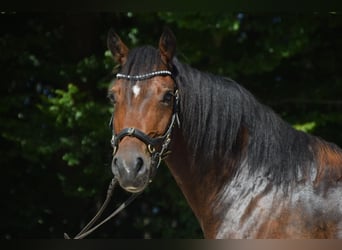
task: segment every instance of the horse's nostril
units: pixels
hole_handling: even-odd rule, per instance
[[[137,173],[141,171],[143,167],[144,163],[143,159],[140,157],[138,157],[136,163],[136,167]]]
[[[143,157],[131,156],[133,157],[128,157],[121,159],[123,158],[117,157],[113,158],[112,163],[112,171],[118,175],[123,175],[121,176],[127,175],[127,176],[131,175],[135,177],[138,175],[142,174],[145,172],[145,168],[144,161]]]

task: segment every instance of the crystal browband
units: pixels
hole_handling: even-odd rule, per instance
[[[155,71],[150,73],[138,75],[128,75],[122,74],[120,73],[116,74],[116,78],[119,79],[139,80],[143,80],[151,78],[155,76],[165,75],[169,75],[172,76],[172,75],[171,71],[166,70],[163,70],[159,71]]]

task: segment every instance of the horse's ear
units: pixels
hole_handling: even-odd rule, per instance
[[[114,58],[120,65],[124,65],[126,63],[129,50],[125,44],[124,44],[120,38],[115,32],[113,29],[110,29],[108,33],[107,40],[107,46],[108,48],[111,52]]]
[[[173,33],[170,29],[166,27],[160,38],[159,43],[159,49],[161,56],[163,62],[167,65],[172,59],[175,53],[176,49],[176,39]]]

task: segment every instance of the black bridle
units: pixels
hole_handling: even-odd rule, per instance
[[[178,118],[179,100],[178,87],[174,77],[170,71],[164,70],[159,71],[155,71],[150,73],[139,75],[127,75],[119,73],[116,76],[117,79],[122,79],[138,81],[139,80],[144,80],[152,78],[156,76],[163,76],[168,75],[172,77],[174,81],[175,85],[173,94],[174,98],[173,105],[173,111],[170,123],[169,123],[168,127],[163,135],[158,137],[151,137],[147,135],[147,134],[136,128],[128,127],[130,128],[125,128],[116,134],[113,127],[113,122],[114,116],[112,116],[109,124],[113,132],[111,143],[113,147],[113,155],[115,155],[119,146],[120,141],[127,136],[134,137],[144,142],[148,150],[151,155],[151,165],[152,169],[150,179],[153,177],[155,170],[159,167],[161,160],[169,154],[168,147],[171,140],[171,135],[175,122],[180,126],[179,117]],[[160,149],[159,151],[156,149]]]
[[[179,99],[177,84],[171,72],[166,70],[163,70],[141,75],[125,75],[120,73],[116,75],[116,79],[139,80],[143,80],[151,78],[155,76],[163,76],[168,75],[172,77],[175,83],[174,94],[174,101],[172,117],[168,127],[163,135],[158,137],[151,137],[140,130],[135,128],[126,128],[115,134],[113,126],[113,114],[109,124],[113,133],[111,141],[113,148],[113,154],[114,156],[119,146],[120,141],[127,136],[135,137],[145,143],[151,155],[152,160],[151,163],[152,170],[150,174],[150,182],[158,167],[162,159],[167,156],[170,151],[168,151],[168,147],[171,140],[171,133],[176,121],[179,127],[180,123],[178,115]],[[111,214],[101,222],[94,226],[93,225],[100,217],[107,206],[110,200],[117,182],[116,176],[114,177],[109,185],[106,198],[103,204],[97,213],[93,218],[73,239],[80,239],[84,238],[94,231],[103,224],[115,216],[132,202],[140,193],[134,193]],[[70,239],[68,234],[64,233],[64,239]],[[156,150],[160,147],[160,151]]]

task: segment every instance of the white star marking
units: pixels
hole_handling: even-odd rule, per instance
[[[139,94],[141,89],[137,84],[133,86],[132,89],[134,96],[135,97],[137,97]]]

